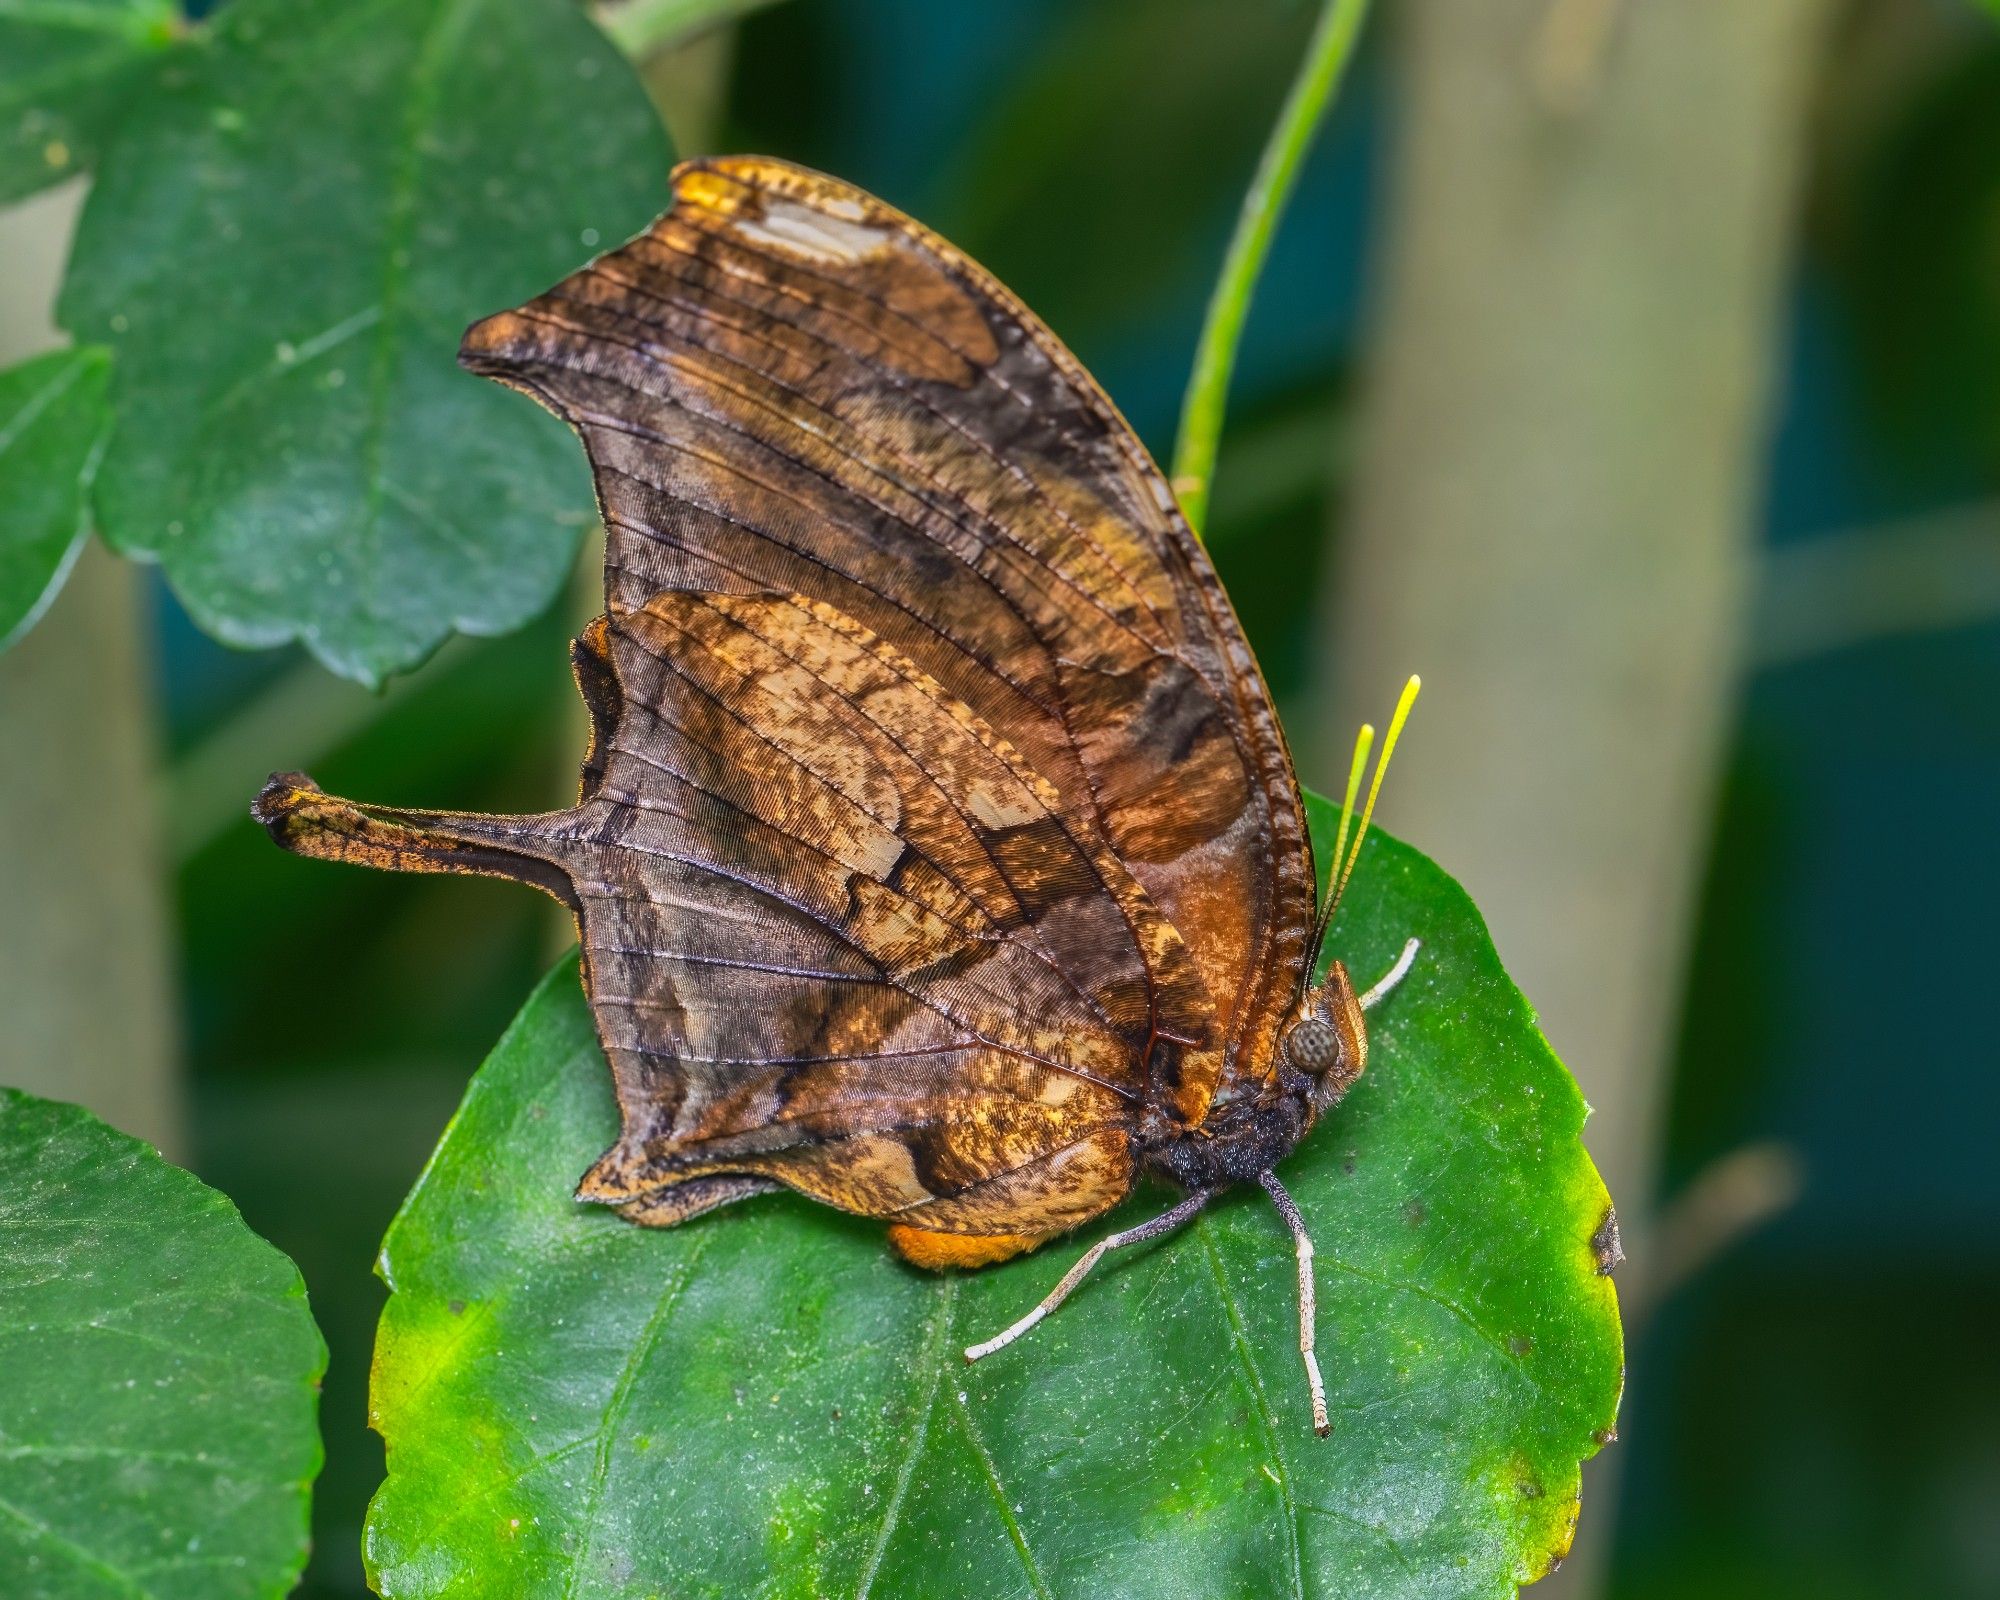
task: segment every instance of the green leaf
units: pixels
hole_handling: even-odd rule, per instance
[[[776,0],[601,0],[595,10],[608,37],[629,55],[642,59],[668,50],[703,32],[737,20],[773,4]]]
[[[246,1227],[229,1200],[81,1109],[0,1088],[0,1588],[0,1594],[29,1600],[234,1600],[287,1594],[305,1563],[310,1486],[321,1461],[316,1412],[325,1352],[295,1266]]]
[[[87,495],[108,420],[105,399],[107,360],[103,349],[59,351],[0,372],[0,651],[27,632],[53,599],[88,532]]]
[[[27,195],[86,167],[143,76],[180,35],[179,11],[173,0],[0,0],[0,204]]]
[[[80,230],[60,308],[67,327],[117,349],[112,391],[118,426],[97,487],[101,528],[118,548],[159,557],[176,592],[206,629],[232,644],[270,645],[299,637],[332,669],[369,683],[416,663],[452,630],[489,634],[517,626],[548,603],[564,579],[593,502],[568,433],[527,401],[456,370],[458,337],[472,318],[513,305],[646,224],[665,201],[670,150],[641,84],[571,0],[238,0],[135,103],[101,166]]]
[[[1366,848],[1333,942],[1364,980],[1387,968],[1407,933],[1426,940],[1416,969],[1374,1017],[1372,1061],[1359,1087],[1282,1169],[1318,1240],[1319,1332],[1336,1422],[1331,1440],[1314,1439],[1296,1344],[1293,1252],[1279,1219],[1256,1191],[1229,1196],[1183,1233],[1106,1264],[1064,1308],[1019,1344],[969,1369],[959,1350],[1011,1322],[1047,1291],[1103,1223],[1021,1262],[962,1276],[927,1276],[890,1258],[879,1227],[784,1195],[757,1199],[669,1232],[647,1232],[568,1199],[572,1183],[615,1133],[614,1101],[571,964],[544,982],[482,1071],[385,1243],[381,1270],[393,1289],[378,1342],[373,1405],[390,1464],[368,1524],[369,1565],[383,1596],[878,1596],[1509,1595],[1568,1548],[1580,1471],[1613,1426],[1622,1379],[1616,1297],[1596,1258],[1608,1200],[1578,1138],[1586,1110],[1457,886],[1411,849],[1377,834]],[[1119,1215],[1124,1225],[1164,1208],[1170,1196],[1148,1191]]]

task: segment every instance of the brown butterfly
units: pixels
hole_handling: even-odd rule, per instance
[[[469,329],[461,363],[527,393],[570,423],[587,447],[607,535],[606,610],[573,645],[573,669],[593,724],[577,805],[545,816],[490,816],[352,805],[293,773],[273,777],[254,813],[290,851],[400,870],[494,874],[537,885],[576,913],[587,993],[614,1077],[624,1131],[577,1192],[659,1227],[783,1185],[840,1209],[888,1220],[894,1248],[922,1267],[977,1266],[1024,1252],[1113,1208],[1150,1172],[1188,1195],[1160,1218],[1101,1240],[1026,1319],[966,1356],[998,1350],[1053,1310],[1106,1250],[1171,1231],[1225,1186],[1255,1178],[1270,1194],[1297,1241],[1303,1350],[1320,1432],[1327,1412],[1313,1347],[1311,1242],[1273,1167],[1356,1081],[1367,1058],[1363,1014],[1409,966],[1359,996],[1338,961],[1313,985],[1317,953],[1351,853],[1322,914],[1298,785],[1264,682],[1218,578],[1163,477],[1102,391],[1050,331],[983,270],[921,226],[856,188],[777,161],[734,157],[678,167],[671,209],[648,231],[527,304]]]

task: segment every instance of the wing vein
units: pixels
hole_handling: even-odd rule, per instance
[[[516,315],[577,337],[620,345],[651,366],[683,373],[682,393],[656,395],[613,373],[597,372],[596,378],[643,399],[668,403],[720,432],[733,435],[819,480],[897,525],[915,531],[977,572],[979,567],[950,542],[887,505],[858,484],[846,483],[820,466],[781,447],[775,440],[791,429],[815,439],[832,454],[920,505],[927,514],[953,526],[983,553],[997,553],[997,545],[957,515],[887,469],[886,465],[845,447],[828,434],[678,353],[645,346],[604,329],[588,327],[529,308]],[[1026,561],[1014,568],[1021,578],[1056,603],[1044,574],[1146,651],[1180,660],[1179,655],[1140,633],[1103,600],[992,517],[961,501],[977,522]],[[762,435],[710,409],[698,410],[687,402],[700,393],[704,382],[775,418],[777,426]],[[575,415],[588,425],[625,433],[671,450],[684,450],[683,444],[631,420],[578,410]],[[733,463],[709,460],[757,483]],[[774,386],[794,394],[770,374],[762,376]],[[801,402],[830,417],[806,396]]]
[[[749,892],[768,899],[824,929],[865,959],[875,960],[837,924],[780,891],[716,864],[691,856],[625,840],[620,847],[654,858],[673,862],[732,883]],[[1136,1098],[1130,1089],[1097,1076],[1079,1064],[1048,1056],[990,1038],[982,1029],[976,1036],[981,1044],[1042,1064],[1091,1082],[1129,1100]],[[953,1016],[936,999],[884,968],[886,981],[919,1005],[957,1027],[967,1026],[963,1019]],[[651,905],[646,896],[626,893],[604,886],[603,897]],[[656,1056],[665,1059],[689,1059],[678,1052],[617,1046],[636,1054]]]

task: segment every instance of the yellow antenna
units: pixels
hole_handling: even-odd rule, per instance
[[[1413,674],[1405,685],[1388,728],[1357,829],[1353,831],[1351,850],[1348,842],[1363,771],[1375,737],[1373,724],[1363,724],[1358,734],[1345,793],[1329,878],[1329,893],[1316,920],[1299,983],[1299,998],[1302,1002],[1318,966],[1319,957],[1330,924],[1359,856],[1390,759],[1421,686],[1421,679]]]
[[[1328,880],[1330,891],[1339,879],[1362,777],[1375,734],[1373,724],[1363,723],[1359,731],[1353,753]]]
[[[1337,903],[1357,863],[1388,766],[1403,728],[1421,688],[1421,678],[1413,674],[1406,682],[1391,720],[1373,773],[1367,798],[1350,852],[1346,857],[1332,898]],[[1351,778],[1349,801],[1351,807],[1353,783]]]

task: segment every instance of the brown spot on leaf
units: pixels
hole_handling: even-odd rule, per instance
[[[1613,1273],[1625,1259],[1615,1208],[1607,1206],[1602,1219],[1590,1237],[1590,1245],[1598,1274],[1607,1276]]]
[[[1538,1577],[1546,1577],[1558,1570],[1572,1550],[1581,1511],[1580,1499],[1573,1498],[1569,1501],[1557,1538],[1547,1552],[1545,1563]]]

